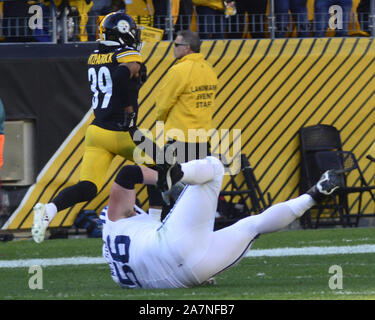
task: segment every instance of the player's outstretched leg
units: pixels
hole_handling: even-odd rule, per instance
[[[196,266],[194,270],[198,278],[204,280],[238,263],[250,248],[255,238],[259,235],[278,231],[286,227],[299,218],[309,209],[327,197],[332,195],[340,186],[340,176],[333,170],[329,170],[323,174],[319,181],[307,192],[294,199],[273,205],[260,214],[247,217],[226,228],[221,229],[215,232],[209,248],[205,257]]]
[[[80,182],[72,186],[66,188],[59,192],[59,194],[50,202],[46,204],[38,203],[34,206],[34,218],[32,228],[31,230],[32,236],[35,242],[40,243],[44,240],[46,230],[49,224],[53,219],[59,211],[63,210],[72,206],[77,203],[92,200],[96,196],[97,192],[97,188],[95,184],[89,181],[80,181]]]

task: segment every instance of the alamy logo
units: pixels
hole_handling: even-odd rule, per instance
[[[156,121],[155,137],[150,130],[136,131],[133,135],[133,140],[137,142],[137,148],[134,149],[133,155],[134,161],[138,164],[152,164],[154,156],[153,146],[149,141],[165,141],[167,137],[173,137],[174,140],[181,141],[195,141],[199,142],[210,141],[212,151],[211,155],[220,159],[224,165],[226,175],[234,175],[239,173],[241,169],[241,129],[211,129],[207,130],[203,129],[188,129],[187,132],[177,128],[165,130],[164,121]],[[177,153],[178,158],[185,159],[185,148],[183,145],[171,146],[166,146],[162,142],[158,145],[165,149],[165,156],[156,159],[156,164],[171,163],[173,158],[173,154]],[[194,147],[195,158],[202,158],[207,150],[198,150]]]
[[[37,5],[33,5],[29,7],[28,13],[33,15],[29,18],[28,25],[31,30],[39,29],[43,29],[43,11],[41,6]]]
[[[331,274],[334,274],[329,278],[329,282],[328,284],[330,289],[332,290],[343,289],[343,271],[341,266],[337,265],[331,265],[328,272]]]
[[[28,272],[29,274],[33,274],[29,279],[28,285],[31,290],[39,289],[39,290],[43,289],[43,274],[42,267],[38,265],[35,265],[30,267]]]
[[[328,13],[331,15],[329,20],[328,23],[330,29],[334,30],[339,29],[339,30],[343,29],[343,11],[340,5],[334,5],[329,7]]]

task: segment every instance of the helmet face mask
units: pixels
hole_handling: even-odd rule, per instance
[[[141,43],[140,36],[140,31],[137,26],[132,17],[128,15],[123,11],[116,11],[118,12],[111,13],[104,17],[99,26],[99,32],[100,40],[103,44],[108,45],[118,45],[123,47],[127,46],[137,48],[135,49],[140,50]]]

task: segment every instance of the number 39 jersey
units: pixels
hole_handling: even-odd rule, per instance
[[[103,255],[110,267],[113,280],[121,286],[125,288],[166,288],[189,287],[199,283],[189,267],[187,267],[179,255],[168,242],[159,230],[162,224],[144,212],[132,217],[118,220],[113,222],[107,218],[107,207],[105,207],[101,213],[100,218],[103,223],[103,230],[102,237],[104,242],[103,247]]]
[[[119,72],[119,68],[127,68],[118,65],[122,63],[135,62],[143,63],[141,53],[133,48],[129,47],[122,48],[106,46],[100,43],[98,49],[93,51],[88,60],[88,79],[90,83],[90,88],[92,92],[92,107],[94,111],[95,118],[93,124],[108,130],[121,131],[119,124],[122,124],[124,120],[124,108],[131,105],[137,112],[138,106],[138,83],[134,80],[124,79],[124,72]]]

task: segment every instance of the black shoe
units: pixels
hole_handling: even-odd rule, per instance
[[[340,176],[334,171],[336,170],[328,170],[323,174],[318,182],[311,188],[306,192],[308,194],[318,203],[322,201],[328,196],[333,194],[335,190],[337,190],[340,186]]]

